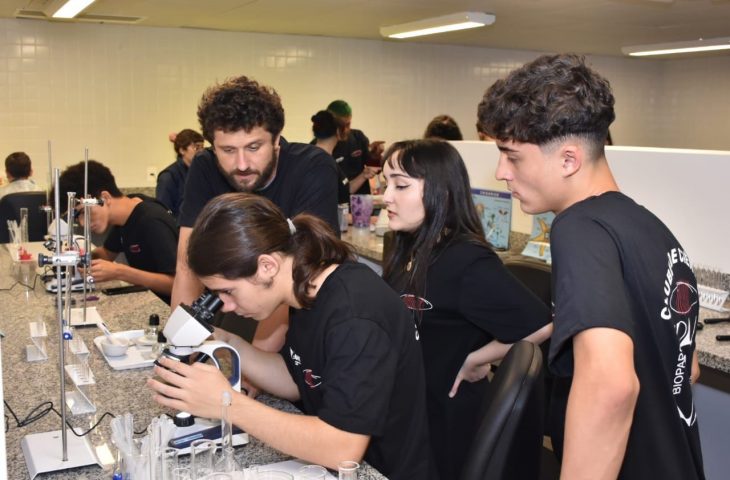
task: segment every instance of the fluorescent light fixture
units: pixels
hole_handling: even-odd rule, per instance
[[[730,49],[730,37],[722,37],[711,39],[700,39],[695,41],[677,42],[668,43],[622,47],[622,51],[625,55],[634,56],[647,56],[702,52]]]
[[[96,0],[68,0],[65,4],[58,9],[51,17],[58,18],[73,18]]]
[[[385,37],[392,38],[401,39],[460,30],[480,27],[493,24],[496,18],[494,15],[480,12],[461,12],[448,15],[420,20],[397,25],[387,26],[380,28],[380,34]]]

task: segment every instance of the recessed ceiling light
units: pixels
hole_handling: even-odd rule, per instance
[[[96,0],[68,0],[65,4],[60,7],[52,16],[54,18],[73,18],[95,1]]]
[[[383,37],[401,39],[446,32],[480,27],[493,24],[496,18],[494,15],[480,12],[461,12],[453,14],[410,22],[396,25],[381,27],[380,32]]]
[[[722,37],[711,39],[701,39],[694,41],[677,42],[658,44],[640,45],[636,46],[622,47],[622,51],[625,55],[636,56],[645,56],[666,55],[684,53],[704,52],[730,49],[730,37]]]

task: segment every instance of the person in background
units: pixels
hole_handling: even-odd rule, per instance
[[[184,129],[177,133],[170,136],[177,159],[157,175],[156,198],[170,210],[176,219],[179,215],[180,206],[183,198],[185,183],[189,167],[196,153],[204,148],[204,140],[201,134],[191,129]]]
[[[312,122],[312,130],[315,138],[314,144],[331,155],[338,142],[338,127],[334,115],[326,109],[318,112],[311,118]],[[357,192],[363,184],[367,182],[380,172],[380,168],[365,166],[361,173],[351,180],[349,180],[338,164],[338,204],[349,203],[350,194]]]
[[[487,241],[473,202],[466,168],[457,150],[445,141],[427,139],[394,143],[386,152],[384,169],[387,185],[383,198],[388,214],[390,229],[396,232],[392,253],[385,260],[383,277],[401,296],[411,310],[422,348],[426,373],[426,397],[431,438],[431,451],[441,479],[458,479],[479,423],[478,416],[487,395],[489,363],[503,358],[512,342],[525,338],[538,344],[548,338],[551,332],[550,313],[544,303],[529,291],[508,272]]]
[[[691,385],[699,374],[695,338],[699,309],[697,286],[690,260],[677,239],[659,219],[619,191],[606,158],[604,146],[609,126],[615,118],[614,98],[608,81],[586,65],[584,58],[574,55],[550,55],[537,58],[494,83],[486,92],[479,106],[479,121],[487,132],[495,137],[500,153],[495,178],[505,181],[526,214],[553,211],[556,215],[550,232],[554,310],[554,329],[549,356],[550,369],[565,380],[566,392],[554,397],[564,415],[564,445],[558,432],[552,434],[554,451],[562,456],[561,478],[695,480],[704,478],[700,441]]]
[[[175,271],[178,231],[175,220],[163,205],[153,199],[141,196],[129,197],[123,194],[117,186],[113,175],[107,167],[97,161],[88,160],[88,192],[90,196],[101,200],[102,204],[89,207],[91,231],[97,235],[109,231],[103,246],[93,249],[90,273],[96,282],[119,280],[149,288],[169,305]],[[77,199],[84,196],[85,163],[81,162],[65,169],[59,179],[60,199],[66,199],[68,192],[75,192]],[[84,222],[84,207],[78,204],[76,211],[79,222]],[[127,264],[114,262],[121,252],[125,254]]]
[[[477,122],[476,124],[476,128],[477,134],[479,141],[488,141],[493,142],[496,140],[484,131],[482,125],[481,127],[481,123]]]
[[[212,146],[199,152],[191,165],[187,179],[179,218],[180,238],[178,246],[177,269],[173,288],[172,305],[192,303],[202,293],[202,284],[187,266],[187,244],[195,221],[206,204],[220,194],[238,191],[255,193],[271,200],[290,217],[303,212],[318,216],[327,222],[335,232],[339,232],[337,197],[337,169],[332,157],[313,145],[287,142],[280,134],[284,126],[284,112],[278,93],[243,75],[210,87],[203,95],[197,111],[203,136]],[[286,327],[287,309],[282,307],[272,319],[256,324],[256,345],[278,352]]]
[[[365,171],[367,165],[375,166],[380,164],[380,159],[382,154],[384,142],[378,141],[371,143],[368,138],[362,131],[351,128],[352,114],[352,108],[345,100],[335,100],[328,105],[327,110],[333,114],[338,126],[338,142],[332,153],[334,159],[351,182],[362,174],[370,174]],[[353,193],[362,194],[371,194],[370,182],[365,182]]]
[[[355,261],[350,246],[338,239],[326,223],[312,215],[300,214],[289,220],[272,202],[260,196],[243,193],[231,193],[212,199],[200,214],[189,239],[187,255],[191,271],[223,301],[223,309],[261,321],[283,306],[292,311],[284,346],[279,353],[264,352],[228,332],[216,330],[214,336],[234,346],[240,353],[243,373],[268,392],[291,401],[299,401],[304,415],[282,412],[233,391],[226,377],[214,366],[200,363],[189,365],[163,358],[154,371],[165,383],[150,379],[147,384],[155,393],[154,400],[163,406],[209,418],[221,418],[220,400],[225,390],[234,398],[228,410],[232,423],[282,452],[336,470],[339,462],[363,459],[392,480],[432,478],[427,443],[423,363],[409,314],[396,294],[368,267]]]
[[[450,141],[459,141],[463,140],[463,136],[457,123],[450,115],[438,115],[431,120],[424,133],[424,138],[435,138]]]
[[[35,191],[39,190],[34,181],[30,178],[33,174],[30,156],[23,152],[14,152],[7,156],[5,160],[5,168],[6,176],[8,180],[9,184],[0,187],[0,198],[8,194],[22,192]]]

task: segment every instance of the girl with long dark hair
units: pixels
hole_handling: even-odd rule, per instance
[[[397,142],[386,151],[384,169],[387,185],[383,200],[387,208],[390,229],[396,231],[394,247],[384,266],[384,277],[402,297],[412,312],[420,338],[426,371],[427,403],[432,452],[441,479],[457,479],[478,424],[477,415],[486,396],[488,364],[503,357],[512,342],[525,338],[536,343],[547,339],[551,330],[548,308],[507,271],[487,241],[472,199],[467,171],[459,153],[446,142],[432,139]]]

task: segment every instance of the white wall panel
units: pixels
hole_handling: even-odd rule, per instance
[[[195,109],[204,88],[229,76],[246,74],[277,89],[283,100],[287,118],[284,136],[297,142],[310,140],[310,116],[336,98],[344,98],[354,107],[354,127],[364,130],[370,138],[390,141],[421,136],[431,117],[445,112],[457,118],[466,139],[475,139],[476,107],[485,89],[496,79],[537,56],[536,52],[304,36],[257,34],[112,25],[67,24],[3,18],[0,29],[0,158],[15,150],[25,150],[33,157],[37,179],[46,182],[46,140],[53,140],[55,164],[62,167],[81,159],[86,145],[93,157],[111,166],[121,186],[144,186],[147,166],[162,168],[175,158],[166,134],[185,128],[197,128]],[[617,143],[628,145],[730,149],[728,126],[728,58],[666,62],[593,56],[590,62],[612,82],[617,99],[617,121],[611,130]]]

